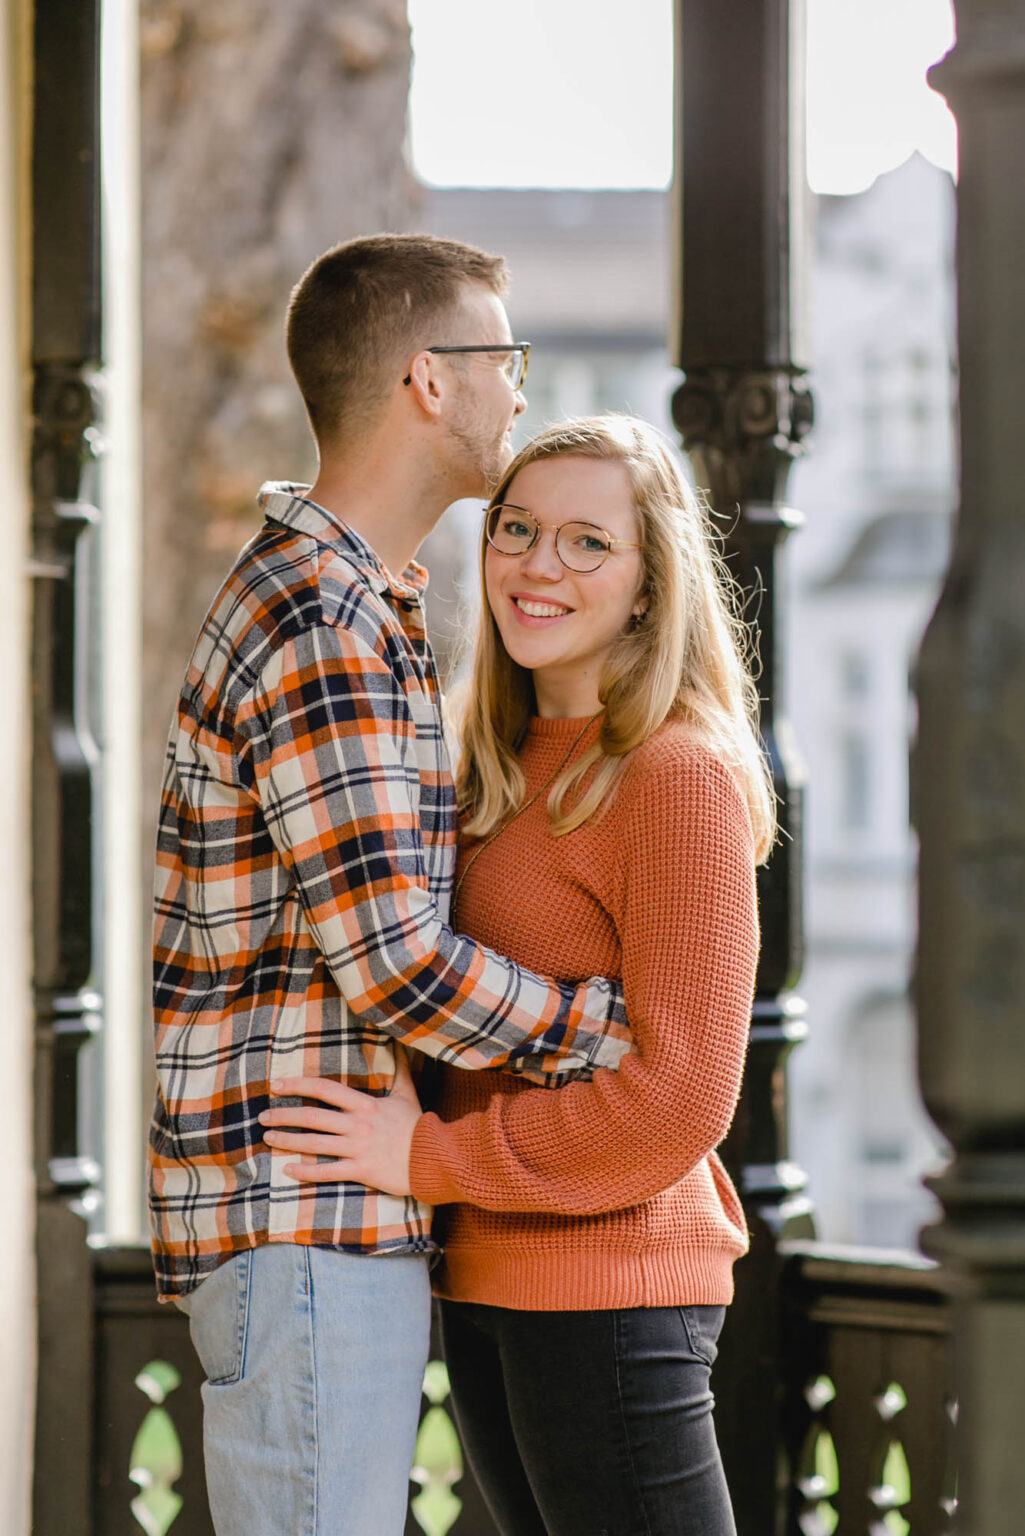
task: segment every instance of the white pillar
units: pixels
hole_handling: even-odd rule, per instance
[[[140,392],[139,83],[138,5],[131,0],[105,0],[102,27],[102,142],[104,275],[104,398],[106,451],[103,458],[103,627],[103,946],[105,1017],[104,1063],[105,1093],[104,1157],[105,1235],[114,1242],[139,1239],[143,1220],[142,1188],[144,1160],[143,1063],[149,1028],[142,962],[148,913],[140,841],[142,591],[141,586],[142,505],[141,500]]]
[[[3,980],[3,1011],[0,1020],[0,1079],[5,1091],[0,1123],[0,1218],[4,1255],[0,1271],[0,1320],[4,1389],[0,1397],[0,1530],[13,1536],[26,1536],[29,1529],[35,1370],[34,1192],[31,1147],[33,1010],[31,996],[29,802],[30,741],[28,603],[29,576],[28,417],[27,407],[29,283],[29,7],[20,0],[0,0],[0,463],[5,467],[0,519],[4,556],[0,563],[0,713],[4,737],[0,779],[0,976]]]

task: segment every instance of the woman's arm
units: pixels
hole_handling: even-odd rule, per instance
[[[676,1183],[722,1140],[732,1119],[743,1070],[758,948],[752,837],[746,804],[729,769],[671,736],[657,741],[657,756],[638,764],[620,788],[618,870],[610,906],[622,943],[624,994],[638,1052],[622,1061],[618,1073],[599,1072],[591,1083],[569,1084],[555,1093],[496,1094],[488,1108],[447,1124],[432,1113],[419,1118],[412,1135],[409,1188],[418,1199],[433,1204],[463,1201],[494,1210],[533,1210],[585,1214],[635,1204]]]

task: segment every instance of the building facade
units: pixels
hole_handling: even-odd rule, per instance
[[[791,492],[807,523],[792,545],[788,697],[801,751],[807,761],[807,962],[802,983],[811,1025],[808,1042],[792,1059],[794,1152],[812,1170],[820,1230],[831,1241],[914,1248],[918,1229],[935,1211],[920,1179],[938,1160],[942,1146],[921,1105],[914,1060],[914,1022],[909,990],[914,944],[916,847],[910,823],[909,747],[915,730],[911,669],[947,563],[950,525],[957,497],[954,307],[954,190],[949,176],[916,155],[861,195],[818,199],[813,295],[817,419],[813,453],[796,467]]]

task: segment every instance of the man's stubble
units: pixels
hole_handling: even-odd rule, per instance
[[[488,414],[475,400],[468,386],[464,386],[460,392],[459,405],[450,429],[451,436],[459,451],[459,456],[469,475],[477,481],[479,489],[466,494],[488,496],[499,482],[514,454],[510,436],[511,422],[496,430],[493,419],[489,420]]]

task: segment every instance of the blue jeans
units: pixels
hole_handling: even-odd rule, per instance
[[[274,1244],[236,1254],[178,1303],[189,1315],[191,1336],[207,1378],[203,1387],[205,1460],[210,1507],[217,1536],[399,1536],[403,1529],[430,1330],[430,1290],[426,1259],[418,1256],[363,1256],[296,1244]]]
[[[735,1536],[735,1525],[714,1431],[709,1376],[725,1308],[701,1305],[586,1312],[528,1312],[443,1301],[442,1327],[455,1411],[467,1456],[502,1536]]]

